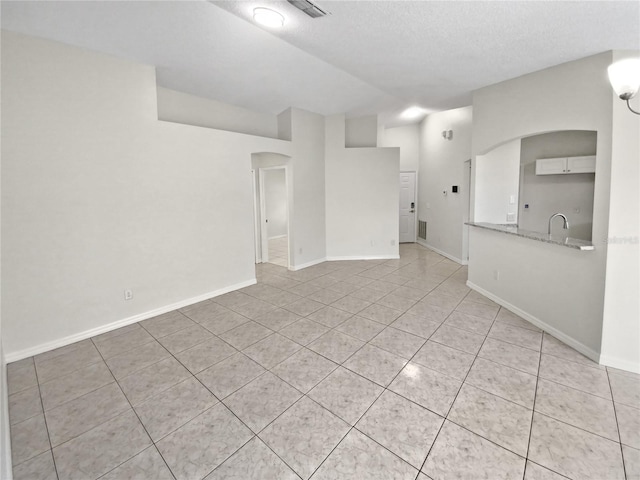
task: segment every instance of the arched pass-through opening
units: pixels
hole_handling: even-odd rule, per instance
[[[554,228],[553,234],[590,241],[592,237],[597,143],[597,132],[585,130],[561,130],[527,135],[500,144],[477,156],[474,163],[473,221],[500,225],[509,224],[528,231],[547,233],[550,218],[557,213],[563,214],[568,220],[566,228]]]

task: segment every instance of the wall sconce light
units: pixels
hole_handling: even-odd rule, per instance
[[[444,130],[446,131],[442,131],[442,136],[443,138],[448,140],[452,140],[453,132],[452,130]]]
[[[629,100],[634,97],[640,88],[640,58],[628,58],[614,63],[608,67],[608,74],[611,85],[615,92],[621,99],[626,101],[628,108],[635,114],[640,115],[640,112],[632,109],[630,105]]]

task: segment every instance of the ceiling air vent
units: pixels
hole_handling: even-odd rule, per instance
[[[288,2],[309,16],[313,18],[317,18],[325,16],[329,14],[329,12],[323,10],[316,5],[311,2],[307,0],[288,0]]]

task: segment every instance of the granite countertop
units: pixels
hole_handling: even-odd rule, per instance
[[[543,242],[580,250],[587,251],[595,250],[594,245],[588,241],[555,235],[551,235],[522,229],[513,224],[495,224],[480,222],[481,223],[468,222],[467,225],[494,231],[508,234]]]

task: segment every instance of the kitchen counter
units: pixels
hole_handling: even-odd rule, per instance
[[[506,224],[476,223],[470,222],[465,224],[467,225],[516,236],[542,242],[585,251],[591,251],[595,249],[594,245],[589,241],[556,235],[551,235],[522,229],[513,224]]]

